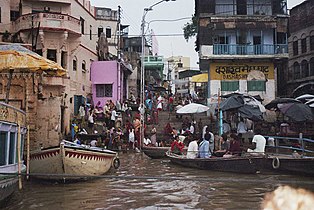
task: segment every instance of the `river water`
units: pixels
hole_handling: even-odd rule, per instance
[[[131,209],[214,209],[218,210],[229,209],[258,209],[265,193],[270,192],[280,185],[289,185],[295,187],[301,187],[314,191],[314,181],[309,177],[305,177],[286,175],[280,175],[260,174],[248,175],[207,171],[182,167],[171,164],[168,160],[161,160],[151,159],[141,153],[133,153],[120,153],[121,165],[119,169],[110,171],[107,177],[75,183],[64,184],[41,182],[34,180],[28,181],[23,183],[23,190],[16,192],[8,202],[5,209],[15,210],[20,209],[50,209],[54,210],[59,209]]]

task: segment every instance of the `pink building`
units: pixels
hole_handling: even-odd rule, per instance
[[[121,63],[119,69],[119,63],[116,61],[98,61],[92,63],[91,68],[92,95],[94,104],[100,101],[102,107],[107,100],[111,100],[115,103],[118,99],[121,103],[126,98],[128,90],[127,78],[132,72],[129,67]]]

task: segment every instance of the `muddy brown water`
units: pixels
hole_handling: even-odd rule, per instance
[[[258,209],[265,193],[270,192],[280,185],[289,185],[295,187],[301,187],[309,190],[314,191],[314,182],[311,177],[306,177],[291,175],[258,174],[248,175],[208,171],[186,168],[172,164],[167,160],[155,160],[148,158],[144,153],[129,153],[120,153],[121,165],[119,169],[110,171],[109,177],[95,179],[82,182],[65,184],[51,183],[44,182],[32,179],[31,181],[23,182],[23,190],[14,193],[4,209],[14,210],[21,209],[76,209],[149,209],[215,209],[219,210],[228,209]]]

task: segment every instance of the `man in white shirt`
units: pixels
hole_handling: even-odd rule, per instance
[[[194,159],[198,157],[198,141],[196,140],[194,140],[189,143],[186,157],[192,159]]]
[[[238,135],[240,132],[242,134],[247,133],[247,127],[245,123],[244,123],[242,119],[238,124],[237,129],[237,131]]]
[[[264,154],[265,150],[266,140],[261,134],[260,136],[260,132],[257,130],[255,135],[254,136],[252,140],[252,143],[255,144],[255,149],[253,149],[253,150],[249,148],[247,151],[248,152],[256,153],[260,154]]]
[[[231,128],[229,124],[225,121],[224,120],[222,127],[223,125],[223,133],[227,133],[228,134],[231,130]]]

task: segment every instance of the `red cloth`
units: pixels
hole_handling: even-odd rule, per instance
[[[177,142],[179,141],[174,140],[171,145],[171,151],[174,151],[176,147],[178,149],[179,149],[180,152],[183,152],[184,144],[181,142]]]
[[[229,152],[234,153],[241,153],[240,142],[238,141],[231,141],[230,144]]]

